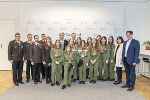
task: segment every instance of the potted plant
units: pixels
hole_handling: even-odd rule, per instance
[[[149,41],[145,41],[144,44],[146,48],[144,49],[149,50],[150,50],[150,41],[148,40]]]

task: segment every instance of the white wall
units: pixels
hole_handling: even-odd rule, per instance
[[[13,2],[9,3],[9,2],[4,3],[0,2],[0,20],[11,20],[15,22],[15,32],[20,32],[21,34],[22,40],[25,41],[27,32],[27,27],[24,23],[26,19],[34,19],[41,20],[45,19],[60,20],[65,19],[86,20],[96,19],[103,20],[114,20],[114,34],[115,38],[120,35],[126,38],[125,33],[128,30],[133,30],[134,32],[134,37],[139,40],[142,45],[143,41],[144,41],[149,39],[150,27],[149,29],[150,23],[150,3],[116,3],[93,2],[79,2],[81,1],[75,2],[68,2],[70,1],[62,2],[58,2],[54,1],[52,2],[45,1],[41,2]],[[56,34],[51,36],[54,39],[58,38],[59,31],[56,31]],[[91,34],[100,34],[95,31]],[[2,50],[7,54],[7,47],[6,50]],[[1,39],[5,37],[1,37],[0,36],[0,41]],[[9,34],[16,34],[13,32]],[[2,58],[5,55],[1,55]],[[40,34],[42,33],[38,33],[36,34]],[[8,39],[9,43],[10,39]],[[6,63],[8,63],[7,60]],[[5,45],[7,44],[2,44]]]
[[[23,21],[27,18],[39,19],[48,18],[57,19],[66,18],[85,19],[93,19],[91,18],[100,19],[114,19],[115,21],[115,27],[114,31],[115,37],[121,35],[125,38],[125,31],[128,30],[133,30],[135,35],[135,38],[141,41],[141,43],[144,39],[142,33],[144,33],[145,27],[144,29],[145,4],[137,3],[105,3],[99,2],[101,3],[95,2],[23,2],[21,3],[0,3],[0,19],[14,19],[16,22],[16,32],[21,32],[23,38],[26,34],[26,30],[24,26],[23,25]],[[25,40],[25,38],[22,39]]]

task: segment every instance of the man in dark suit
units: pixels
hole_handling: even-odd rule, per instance
[[[21,34],[17,33],[15,35],[15,40],[13,40],[9,42],[8,51],[8,59],[12,65],[13,77],[13,81],[16,86],[19,86],[18,82],[19,83],[24,84],[24,82],[22,82],[22,78],[23,66],[23,43],[20,39],[20,35]]]
[[[64,34],[65,36],[64,32],[61,32],[59,35],[59,37],[62,49],[65,50],[65,48],[68,44],[68,41],[64,39]],[[64,65],[62,65],[62,79],[64,76]]]
[[[31,63],[33,66],[34,81],[34,84],[38,84],[39,83],[37,82],[42,83],[40,80],[40,72],[42,64],[42,45],[43,44],[39,43],[39,37],[40,36],[36,35],[34,37],[35,42],[33,43],[31,48],[30,51],[30,59]]]
[[[63,50],[65,50],[65,48],[68,44],[68,41],[64,39],[64,33],[62,31],[59,35],[60,42]]]
[[[45,45],[46,41],[46,34],[42,34],[41,36],[42,40],[39,42],[43,45]],[[42,64],[41,70],[42,78],[43,79],[45,79],[45,65]]]
[[[31,71],[32,81],[33,79],[33,66],[31,65],[30,58],[30,49],[32,45],[33,41],[32,40],[32,34],[28,34],[27,37],[28,40],[25,42],[24,43],[24,60],[26,64],[26,80],[27,78],[26,82],[28,83],[30,80],[30,69]]]
[[[128,40],[124,42],[123,48],[122,61],[122,62],[124,65],[126,73],[126,83],[123,87],[122,85],[122,88],[129,88],[126,90],[130,91],[133,91],[134,89],[135,82],[136,78],[135,69],[136,65],[140,62],[138,60],[139,56],[140,46],[139,41],[132,38],[133,36],[133,32],[131,31],[127,31],[126,34]]]

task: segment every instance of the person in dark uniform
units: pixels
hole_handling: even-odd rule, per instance
[[[41,73],[42,75],[42,79],[45,79],[45,67],[42,62]],[[43,45],[45,45],[46,41],[46,35],[44,34],[41,35],[42,40],[39,42]]]
[[[50,56],[51,48],[53,48],[53,43],[52,45],[51,37],[48,36],[46,39],[46,42],[44,46],[43,44],[42,53],[42,57],[43,65],[45,65],[45,69],[46,79],[46,84],[50,84],[48,83],[51,82],[51,57]]]
[[[24,60],[26,64],[26,80],[27,78],[26,82],[28,83],[30,80],[30,69],[31,71],[32,81],[33,79],[33,66],[31,65],[30,56],[30,49],[32,45],[33,41],[32,40],[32,34],[28,34],[27,37],[28,40],[25,42],[24,43]]]
[[[64,32],[62,32],[59,34],[59,39],[61,44],[61,48],[64,50],[66,49],[64,48],[68,45],[68,41],[64,39],[64,34],[65,36]],[[64,65],[62,65],[62,80],[64,77]]]
[[[13,77],[13,81],[15,85],[15,86],[19,86],[18,82],[19,83],[24,84],[24,82],[22,80],[23,64],[23,43],[20,39],[20,33],[16,33],[15,36],[15,40],[13,40],[9,42],[8,51],[8,59],[12,65]]]
[[[34,37],[35,42],[32,44],[30,51],[31,49],[30,54],[30,59],[31,63],[33,66],[34,81],[34,84],[38,84],[39,83],[37,82],[42,83],[42,81],[40,81],[40,72],[42,64],[42,45],[39,41],[39,37],[40,36],[36,35]]]

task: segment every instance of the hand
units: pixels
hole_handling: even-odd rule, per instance
[[[108,60],[106,60],[106,64],[108,64]]]
[[[133,66],[136,66],[138,64],[134,63],[133,62]]]
[[[34,62],[31,62],[31,65],[34,65]]]
[[[59,63],[57,60],[56,62],[57,66]]]
[[[86,63],[86,66],[88,66],[88,63]]]
[[[111,60],[111,65],[113,62],[113,60]]]
[[[13,64],[13,60],[10,60],[10,63]]]
[[[120,61],[120,64],[123,64],[123,61]]]
[[[46,63],[44,60],[43,62],[44,66]]]
[[[25,63],[27,63],[27,60],[24,60]]]

